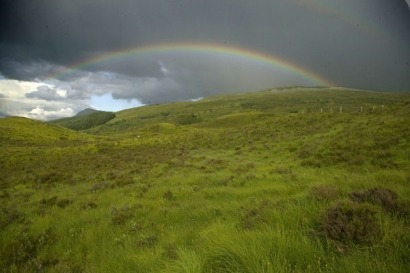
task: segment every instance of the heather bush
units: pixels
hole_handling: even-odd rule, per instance
[[[327,210],[322,220],[322,229],[325,236],[330,239],[344,243],[370,244],[379,238],[381,234],[381,229],[378,218],[378,212],[374,206],[366,203],[357,203],[349,201],[342,201],[335,204]]]
[[[361,203],[365,202],[381,206],[384,210],[388,211],[392,211],[396,209],[398,205],[397,200],[398,202],[398,197],[397,193],[387,188],[378,187],[370,189],[352,192],[349,197],[354,201]]]

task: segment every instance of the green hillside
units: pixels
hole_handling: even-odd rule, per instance
[[[302,114],[333,113],[354,113],[379,113],[384,106],[391,105],[409,100],[409,96],[404,93],[387,93],[363,91],[338,88],[322,88],[318,89],[310,88],[295,88],[288,90],[275,89],[242,94],[223,95],[206,98],[196,102],[181,102],[159,105],[153,105],[126,110],[116,113],[116,117],[105,124],[89,130],[90,133],[109,134],[118,132],[131,131],[152,124],[163,122],[167,122],[179,125],[193,125],[197,127],[218,125],[225,116],[241,113],[259,112],[265,115],[289,115]],[[235,128],[241,125],[233,122]]]
[[[0,120],[0,146],[30,146],[37,145],[41,146],[46,145],[66,144],[79,141],[85,141],[91,137],[89,135],[77,133],[59,126],[45,123],[42,122],[20,117],[8,117]]]
[[[204,272],[407,272],[410,252],[410,93],[381,93],[332,88],[328,89],[295,88],[288,90],[267,90],[259,92],[211,97],[195,102],[181,102],[140,107],[115,113],[115,117],[104,123],[76,132],[56,125],[20,118],[0,118],[0,228],[0,266],[6,272]],[[74,127],[83,122],[73,118]]]
[[[115,117],[115,113],[111,112],[100,111],[89,109],[85,109],[73,117],[66,118],[50,121],[50,123],[59,125],[70,129],[77,130],[83,130],[88,129],[104,124]]]

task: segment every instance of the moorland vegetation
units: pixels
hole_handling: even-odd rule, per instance
[[[410,94],[357,91],[339,88],[294,88],[210,97],[196,102],[179,102],[141,107],[113,113],[94,112],[87,115],[46,123],[19,117],[0,118],[0,266],[3,272],[237,272],[247,273],[260,272],[406,272],[410,266]]]

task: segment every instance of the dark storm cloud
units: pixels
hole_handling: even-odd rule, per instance
[[[7,9],[3,9],[5,23],[2,29],[2,35],[7,42],[28,46],[36,56],[40,56],[50,61],[70,63],[97,51],[107,51],[128,46],[183,40],[191,40],[240,44],[266,50],[276,50],[280,53],[297,54],[295,59],[304,53],[315,53],[315,57],[320,56],[311,49],[332,46],[335,51],[344,51],[345,42],[335,43],[350,38],[357,40],[359,35],[366,39],[365,34],[348,26],[340,27],[344,22],[315,9],[315,5],[325,7],[340,0],[257,0],[253,1],[243,0],[220,1],[216,0],[136,0],[126,0],[112,1],[90,0],[74,1],[70,0],[38,1],[12,0]],[[399,32],[398,36],[403,35],[409,21],[404,0],[353,0],[345,1],[343,13],[345,17],[357,10],[367,14],[359,23],[364,23],[368,20],[391,25],[390,32]],[[377,18],[369,18],[368,10],[372,10]],[[309,3],[304,6],[300,2]],[[332,42],[329,38],[337,40]],[[349,46],[345,51],[350,51]]]
[[[114,98],[131,99],[135,98],[143,102],[160,102],[194,98],[222,92],[242,91],[263,88],[270,83],[263,71],[253,67],[247,70],[234,70],[226,75],[222,64],[217,68],[208,60],[197,58],[183,60],[167,56],[163,58],[153,55],[143,57],[114,59],[84,67],[82,71],[65,73],[66,67],[91,57],[124,48],[179,41],[221,44],[245,48],[279,57],[312,71],[341,86],[381,90],[410,90],[410,13],[406,0],[224,0],[77,0],[40,0],[36,1],[14,0],[5,2],[0,10],[0,72],[5,78],[47,83],[48,90],[34,90],[25,97],[53,100],[86,100],[95,95],[112,94]],[[284,75],[274,83],[292,86],[294,80]],[[49,79],[50,75],[60,75],[55,79]]]
[[[63,69],[63,66],[54,65],[50,63],[40,60],[33,60],[31,59],[24,62],[7,59],[2,61],[0,67],[2,70],[3,74],[9,78],[19,79],[24,80],[31,80],[44,77],[46,75],[50,75],[54,74]]]

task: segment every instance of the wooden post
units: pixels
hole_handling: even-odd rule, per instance
[[[321,113],[323,113],[323,108],[321,108]]]

